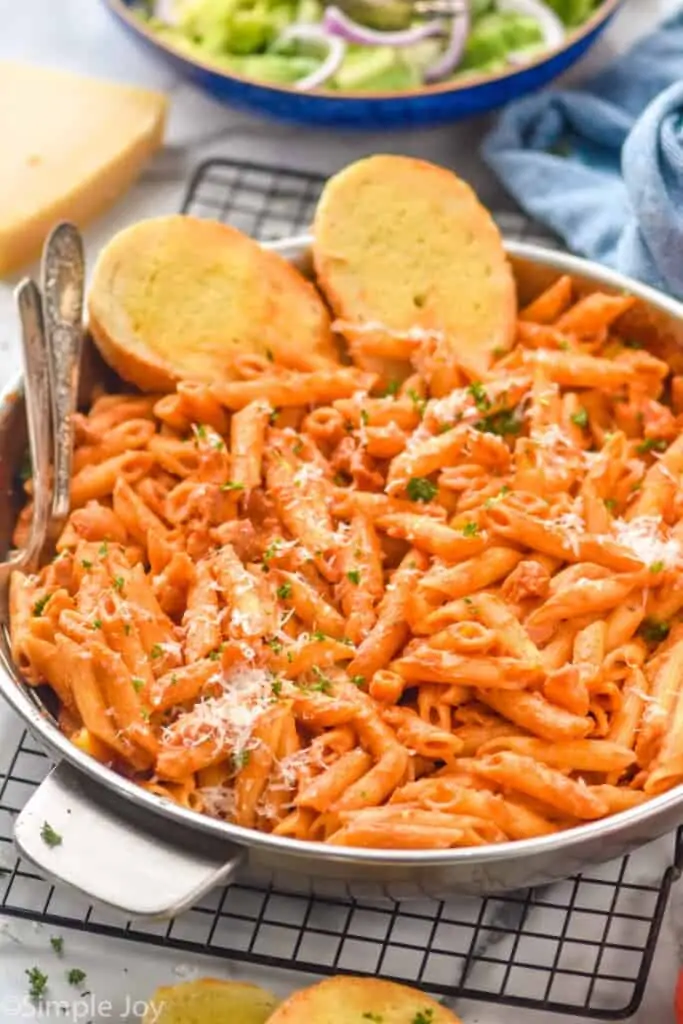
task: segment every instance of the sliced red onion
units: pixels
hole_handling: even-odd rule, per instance
[[[428,38],[445,34],[447,30],[444,22],[440,20],[431,20],[400,31],[380,31],[372,29],[353,20],[336,6],[329,6],[325,10],[322,22],[323,28],[333,36],[354,44],[400,47],[411,46]]]
[[[544,37],[544,47],[551,50],[562,46],[566,38],[566,29],[558,15],[541,0],[498,0],[497,6],[499,11],[515,13],[533,18],[538,22]],[[523,50],[508,54],[508,61],[515,65],[527,63],[533,56],[533,50]]]
[[[298,80],[294,85],[297,90],[306,91],[315,89],[322,85],[337,72],[344,58],[346,51],[346,45],[342,39],[329,35],[324,29],[322,25],[310,24],[293,24],[285,29],[278,39],[278,44],[298,41],[316,44],[327,52],[325,58],[316,70]]]
[[[469,10],[463,10],[451,19],[449,29],[449,36],[444,50],[434,62],[425,69],[424,78],[426,83],[435,83],[450,76],[457,68],[462,59],[469,34],[471,21]]]

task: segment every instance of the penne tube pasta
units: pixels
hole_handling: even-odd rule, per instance
[[[569,817],[587,820],[603,817],[609,813],[609,806],[601,796],[584,783],[570,778],[558,771],[521,754],[502,752],[473,760],[471,767],[473,771],[503,787],[517,791],[558,810]]]
[[[269,419],[273,411],[271,406],[261,400],[255,400],[233,415],[230,428],[231,470],[231,482],[234,487],[248,494],[253,489],[259,486],[261,481],[266,431]]]
[[[592,725],[589,719],[569,712],[552,704],[537,693],[514,693],[504,690],[487,689],[479,692],[479,699],[501,715],[520,727],[541,738],[557,741],[586,738],[590,732]]]
[[[562,770],[586,772],[622,772],[635,763],[635,755],[631,749],[606,740],[593,740],[589,739],[564,742],[552,742],[531,737],[503,737],[488,741],[479,748],[478,755],[483,756],[503,752],[508,752],[532,758],[548,766]]]
[[[356,392],[371,390],[376,381],[376,376],[350,367],[335,367],[329,370],[322,369],[308,373],[288,372],[269,377],[263,376],[256,379],[221,383],[212,386],[212,393],[221,404],[230,410],[239,410],[256,400],[266,400],[272,407],[293,406],[306,406],[310,404],[329,404],[338,399],[349,398]]]

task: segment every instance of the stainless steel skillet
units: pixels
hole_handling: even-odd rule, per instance
[[[58,763],[18,817],[14,836],[22,853],[43,872],[69,883],[90,896],[136,916],[174,916],[219,882],[249,872],[283,887],[323,894],[341,889],[348,895],[379,898],[401,898],[459,892],[486,893],[529,886],[578,872],[591,864],[620,856],[675,827],[683,821],[683,786],[621,815],[548,837],[481,848],[431,852],[344,849],[274,837],[204,817],[148,793],[79,752],[58,730],[47,696],[26,686],[9,655],[5,623],[0,640],[0,691]],[[639,301],[621,329],[671,361],[678,372],[683,372],[683,305],[597,265],[530,245],[508,243],[523,303],[563,273],[571,274],[580,293],[596,290],[632,292]],[[8,495],[25,448],[26,436],[20,381],[0,396],[0,479]],[[299,238],[273,246],[288,259],[307,270],[309,239]],[[7,549],[19,498],[10,498],[0,509],[0,544]],[[108,373],[91,352],[85,351],[83,377],[92,381]],[[60,846],[47,846],[39,834],[46,820],[63,837]]]

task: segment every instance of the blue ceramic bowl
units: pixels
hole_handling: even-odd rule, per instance
[[[485,75],[462,82],[449,82],[410,91],[384,93],[300,92],[290,87],[260,83],[229,72],[217,65],[190,57],[155,35],[132,11],[134,0],[104,0],[107,7],[124,28],[178,71],[216,99],[255,113],[299,124],[371,130],[435,125],[490,111],[512,100],[546,85],[581,58],[604,30],[623,0],[605,0],[589,21],[569,36],[562,47],[547,53],[525,66],[492,76]]]

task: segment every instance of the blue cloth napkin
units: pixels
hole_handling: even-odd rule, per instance
[[[583,85],[582,90],[546,91],[509,105],[483,144],[483,157],[524,210],[559,234],[570,248],[683,299],[683,8],[625,55]]]

